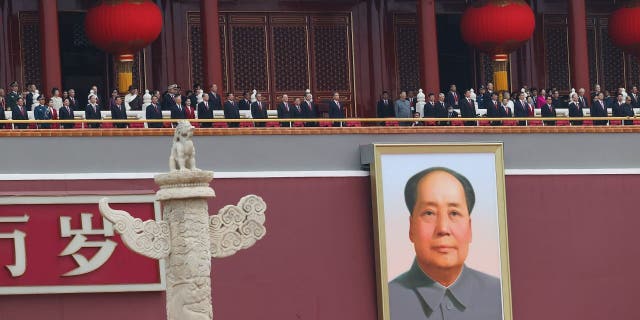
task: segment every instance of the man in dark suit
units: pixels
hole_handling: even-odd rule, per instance
[[[526,101],[526,97],[525,93],[521,92],[518,97],[520,97],[514,103],[514,113],[515,117],[526,117],[530,116],[528,111],[529,107]],[[524,126],[526,125],[526,121],[519,121],[518,124],[520,126]]]
[[[395,117],[393,104],[389,99],[389,95],[387,91],[383,91],[381,98],[377,103],[377,108],[376,106],[377,113],[377,117],[380,118],[390,118]]]
[[[210,120],[214,118],[213,111],[213,105],[210,103],[210,99],[208,93],[203,93],[202,97],[203,101],[198,104],[197,107],[198,119],[203,119]],[[204,128],[208,128],[212,127],[212,122],[200,122],[200,126]]]
[[[222,110],[222,101],[221,97],[218,93],[217,91],[218,89],[216,84],[212,84],[208,93],[209,97],[209,100],[212,106],[212,110]]]
[[[445,94],[443,93],[439,93],[438,97],[438,101],[435,102],[435,114],[437,118],[447,118],[448,116],[448,109],[445,102]],[[448,123],[446,122],[440,121],[442,122],[438,122],[438,125],[443,126],[448,125]]]
[[[299,98],[295,98],[294,102],[294,106],[291,110],[291,118],[295,119],[299,119],[303,118],[303,114],[301,106],[301,99]]]
[[[72,88],[68,90],[69,106],[69,107],[75,111],[79,110],[80,105],[77,99],[75,90]]]
[[[317,105],[313,102],[312,96],[309,92],[305,96],[305,98],[302,103],[302,107],[303,117],[307,119],[313,119],[318,118],[320,117],[318,111]],[[305,126],[308,127],[314,127],[318,125],[317,122],[305,122]]]
[[[569,104],[569,116],[572,117],[583,117],[584,115],[583,111],[579,103],[579,98],[577,94],[573,94],[571,97],[571,101]],[[583,121],[579,120],[580,121],[571,121],[572,126],[573,125],[582,125]]]
[[[146,119],[152,120],[156,120],[163,119],[162,111],[158,103],[158,97],[154,95],[153,95],[151,99],[151,104],[146,107]],[[163,123],[161,122],[148,122],[147,125],[148,128],[161,128],[163,127]]]
[[[253,119],[268,119],[268,113],[266,104],[264,103],[264,99],[260,93],[256,93],[256,101],[251,104],[251,114]],[[256,122],[254,123],[256,127],[265,127],[267,123],[263,122]]]
[[[625,103],[624,97],[621,93],[617,93],[617,101],[613,103],[612,104],[612,116],[615,117],[622,117],[626,116],[624,111],[624,107]]]
[[[513,117],[513,113],[509,105],[510,100],[507,98],[503,98],[500,110],[499,116],[502,118],[511,118]]]
[[[600,92],[594,97],[594,101],[590,109],[590,116],[593,117],[608,117],[608,113],[607,109],[604,104],[603,100],[604,96],[602,92]],[[595,120],[593,121],[594,125],[607,125],[609,121],[605,120]]]
[[[636,108],[640,107],[640,94],[637,86],[633,86],[630,95],[629,93],[629,97],[631,97],[631,106],[632,108]]]
[[[623,103],[621,110],[622,114],[621,116],[631,117],[635,117],[635,112],[631,104],[631,97],[627,96],[625,105]],[[633,124],[633,120],[624,120],[624,125],[631,125]]]
[[[542,106],[541,111],[541,116],[544,118],[555,118],[556,116],[556,110],[553,106],[553,99],[551,96],[547,96],[546,99],[546,104]],[[547,126],[554,126],[556,125],[555,121],[544,121],[544,125]]]
[[[29,92],[26,97],[26,103],[25,108],[26,106],[27,111],[31,111],[32,106],[34,103],[34,96],[35,92],[37,89],[34,83],[28,83],[27,86],[28,92]]]
[[[288,95],[283,93],[281,102],[278,104],[277,109],[277,115],[279,119],[286,119],[291,118],[292,114],[291,110],[291,106],[288,102]],[[288,122],[280,122],[280,126],[283,127],[290,127],[292,123]]]
[[[485,105],[490,100],[492,95],[494,92],[493,83],[489,82],[486,85],[486,90],[484,94],[484,99]],[[498,100],[498,105],[500,105],[500,103]]]
[[[329,103],[329,118],[338,119],[345,118],[345,113],[344,108],[340,102],[339,92],[334,92],[332,99]],[[342,122],[334,122],[333,125],[334,127],[338,127],[342,126]]]
[[[161,109],[164,110],[171,110],[172,107],[175,106],[176,102],[176,98],[178,90],[178,86],[175,84],[171,84],[173,85],[169,85],[167,90],[162,97],[161,104]]]
[[[239,101],[238,106],[239,110],[250,110],[250,106],[251,104],[250,99],[250,95],[247,91],[243,92],[243,99]]]
[[[501,104],[498,100],[498,96],[496,92],[492,93],[489,100],[485,101],[485,107],[487,111],[486,116],[489,118],[500,118],[500,114]],[[491,121],[491,125],[498,126],[502,124],[500,121]]]
[[[12,112],[12,120],[29,120],[28,114],[26,108],[24,104],[25,103],[23,98],[19,96],[16,100],[16,106],[11,110]],[[25,129],[29,128],[27,123],[23,123],[17,124],[18,123],[14,124],[14,129]]]
[[[581,109],[589,108],[591,103],[587,98],[585,95],[585,90],[584,88],[580,88],[578,91],[578,102]]]
[[[85,111],[85,119],[90,120],[102,120],[101,111],[101,110],[100,106],[96,103],[97,99],[97,96],[93,95],[91,95],[89,99],[89,104],[86,106]],[[92,128],[99,128],[101,127],[101,123],[89,123],[89,127]]]
[[[455,84],[450,85],[450,89],[447,93],[445,98],[445,102],[446,106],[453,106],[454,108],[458,108],[459,106],[460,95],[458,94],[457,89]]]
[[[476,116],[475,102],[471,99],[470,94],[470,90],[466,90],[464,94],[464,98],[459,101],[460,112],[463,118],[475,118]],[[473,121],[464,121],[465,126],[475,126],[477,122]]]
[[[174,98],[174,105],[170,106],[171,115],[171,119],[186,119],[186,114],[184,106],[182,104],[182,97],[178,95],[177,94]],[[178,123],[174,123],[174,125],[176,124]]]
[[[559,91],[557,90],[553,90],[552,95],[552,105],[554,108],[555,109],[561,108],[565,108],[568,106],[567,105],[564,100],[560,98]]]
[[[234,99],[234,95],[232,93],[228,93],[227,96],[227,100],[224,105],[224,113],[225,119],[240,119],[240,113],[238,108],[238,104],[236,103]],[[239,122],[228,122],[228,127],[232,128],[236,128],[239,127]]]
[[[125,106],[124,106],[122,97],[118,96],[115,100],[115,104],[111,109],[111,118],[114,120],[127,120],[127,114]],[[114,127],[117,128],[127,128],[129,123],[125,123],[119,122],[118,123],[114,123]]]
[[[58,119],[63,120],[72,120],[75,118],[73,112],[74,111],[71,107],[71,100],[68,99],[70,98],[66,98],[62,100],[62,107],[58,112]],[[74,124],[72,123],[63,123],[61,127],[65,129],[69,129],[73,128]]]
[[[434,93],[429,93],[428,96],[427,101],[424,106],[423,112],[424,114],[424,118],[433,118],[437,117],[437,115],[435,97]]]
[[[416,112],[416,108],[417,98],[415,97],[415,93],[413,90],[409,90],[407,93],[407,100],[409,103],[410,110],[412,117],[415,112]]]

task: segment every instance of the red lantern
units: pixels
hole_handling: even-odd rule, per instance
[[[465,42],[481,51],[493,55],[494,65],[494,75],[495,89],[499,91],[508,89],[507,70],[508,54],[515,50],[530,39],[535,28],[535,19],[533,11],[524,0],[485,0],[473,3],[466,9],[462,17],[461,26],[462,37]]]
[[[99,5],[92,8],[88,11],[85,20],[85,30],[88,38],[94,45],[102,50],[117,56],[120,63],[118,80],[120,92],[127,91],[132,82],[132,64],[134,54],[148,45],[158,37],[162,28],[162,14],[158,6],[149,0],[103,0]]]
[[[636,20],[640,13],[640,1],[630,1],[613,12],[610,16],[608,22],[608,30],[609,36],[613,44],[626,52],[640,57],[640,21]]]

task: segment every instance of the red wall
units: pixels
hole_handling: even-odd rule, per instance
[[[267,236],[253,247],[231,257],[213,261],[213,291],[214,313],[217,318],[240,320],[269,319],[376,319],[375,267],[369,178],[351,178],[214,179],[217,198],[210,202],[211,213],[249,193],[261,195],[267,203]],[[640,279],[635,267],[640,259],[640,249],[632,240],[640,221],[640,216],[634,213],[636,185],[640,185],[640,176],[507,176],[507,191],[514,318],[521,320],[536,319],[639,319],[640,311],[634,307],[635,286]],[[162,293],[123,293],[119,294],[84,294],[13,296],[0,296],[0,320],[43,319],[81,320],[90,315],[92,320],[113,319],[164,319],[164,297]],[[44,181],[0,182],[0,193],[14,194],[16,190],[27,190],[41,194],[45,191],[85,193],[119,190],[149,190],[155,187],[151,180],[113,181]]]

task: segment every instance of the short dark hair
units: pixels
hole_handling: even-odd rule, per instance
[[[406,206],[411,215],[416,204],[417,192],[417,187],[419,182],[428,175],[435,172],[444,172],[449,174],[455,178],[462,186],[465,194],[465,198],[469,213],[471,213],[475,204],[475,193],[473,187],[467,178],[461,174],[451,169],[444,167],[431,167],[415,174],[406,182],[404,193]]]

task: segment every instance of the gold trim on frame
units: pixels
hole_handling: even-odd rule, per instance
[[[391,320],[389,310],[389,295],[387,273],[387,263],[386,240],[384,220],[382,189],[381,155],[392,154],[458,153],[462,154],[481,153],[493,153],[495,157],[496,180],[498,208],[498,225],[500,249],[501,291],[503,315],[503,320],[513,320],[512,311],[509,254],[506,206],[503,149],[503,143],[448,143],[446,144],[373,144],[373,160],[370,168],[371,174],[372,202],[374,213],[374,236],[376,271],[376,283],[378,290],[377,300],[378,304],[378,320]]]

